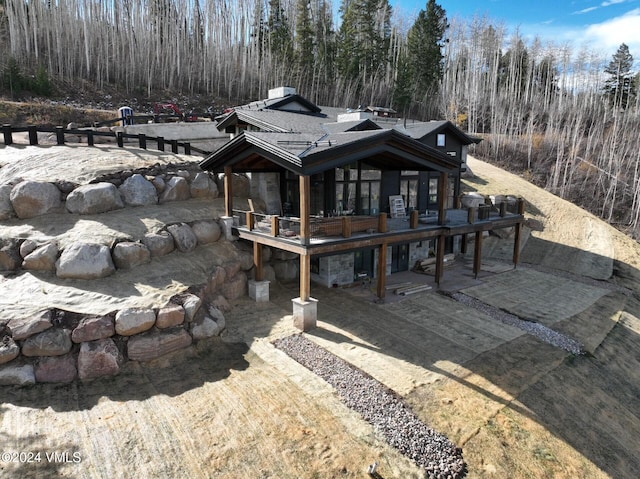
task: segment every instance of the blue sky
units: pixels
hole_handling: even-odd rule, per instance
[[[496,22],[503,22],[510,32],[518,28],[522,35],[529,37],[538,36],[543,40],[547,40],[562,45],[569,43],[577,48],[587,45],[593,50],[612,56],[622,42],[627,43],[635,60],[640,60],[640,0],[539,0],[535,1],[501,0],[436,0],[444,8],[449,18],[456,16],[471,19],[474,15],[481,16],[485,15]],[[426,0],[390,0],[395,10],[414,18],[418,11],[426,7]]]

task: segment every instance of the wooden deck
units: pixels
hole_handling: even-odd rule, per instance
[[[272,218],[265,218],[260,221],[255,221],[250,226],[244,221],[234,227],[235,234],[240,238],[299,254],[321,254],[346,251],[371,246],[428,240],[442,236],[449,237],[512,227],[522,223],[525,219],[521,213],[506,213],[502,217],[499,212],[491,211],[486,218],[479,219],[477,215],[470,218],[468,209],[448,209],[444,224],[438,224],[438,218],[434,215],[419,217],[417,223],[410,218],[385,218],[382,225],[378,216],[356,216],[350,217],[316,218],[312,220],[312,235],[307,244],[303,244],[299,235],[299,219],[279,217],[277,235],[274,231]],[[344,222],[350,223],[346,237]]]

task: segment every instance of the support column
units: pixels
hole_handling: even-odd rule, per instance
[[[300,254],[300,297],[292,299],[293,307],[293,318],[294,326],[303,331],[308,331],[315,328],[317,323],[317,300],[310,297],[310,255],[306,254]]]
[[[225,212],[225,216],[229,217],[233,217],[233,206],[232,175],[232,168],[229,166],[224,166],[224,186]]]
[[[473,268],[474,277],[477,278],[481,269],[482,245],[483,235],[483,231],[477,231],[475,234],[474,255]]]
[[[263,249],[261,244],[255,241],[253,243],[253,256],[255,271],[255,277],[256,281],[261,281],[264,279],[263,256]]]
[[[386,243],[382,243],[379,248],[378,260],[377,273],[377,287],[376,294],[380,300],[384,300],[386,292],[386,279],[387,257],[387,252],[388,246]]]
[[[518,222],[515,227],[514,244],[513,257],[514,269],[519,262],[521,237],[522,223]],[[519,215],[524,215],[524,209],[525,205],[523,199],[519,197],[517,205]]]
[[[448,179],[448,174],[443,172],[440,175],[438,187],[438,224],[442,225],[446,224],[446,203],[447,199]]]
[[[437,239],[436,256],[436,263],[435,280],[436,284],[440,285],[441,280],[443,276],[444,264],[445,235],[439,235]]]
[[[310,176],[299,176],[300,206],[300,237],[302,245],[308,245],[310,242],[310,225],[309,221],[310,207]]]

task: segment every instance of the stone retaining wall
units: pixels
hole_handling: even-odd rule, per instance
[[[229,301],[246,294],[247,276],[238,263],[215,267],[206,284],[198,288],[198,292],[187,292],[173,297],[165,306],[158,308],[127,308],[102,316],[89,316],[56,309],[48,309],[30,317],[0,321],[0,385],[28,385],[38,383],[66,383],[78,380],[90,380],[101,377],[117,375],[126,361],[150,361],[190,346],[197,341],[220,335],[226,326],[224,313],[230,309]]]

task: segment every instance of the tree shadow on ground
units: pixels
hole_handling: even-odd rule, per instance
[[[211,338],[200,342],[187,350],[178,351],[154,361],[144,363],[131,361],[126,364],[118,376],[100,378],[84,382],[78,380],[68,384],[45,384],[39,383],[28,387],[8,386],[0,387],[0,404],[10,404],[39,409],[51,408],[57,412],[87,410],[96,405],[101,398],[106,397],[115,402],[134,401],[141,401],[159,394],[173,397],[202,386],[204,384],[223,380],[229,376],[232,371],[244,371],[250,364],[244,357],[248,350],[247,344],[226,342],[218,338]]]
[[[318,300],[319,320],[328,324],[308,333],[335,352],[375,377],[379,371],[369,369],[368,358],[380,353],[446,377],[459,394],[467,394],[460,404],[468,403],[460,410],[451,412],[452,416],[466,414],[475,431],[486,428],[493,415],[508,410],[536,423],[612,477],[632,477],[640,467],[640,401],[640,357],[637,353],[640,348],[640,271],[627,264],[615,262],[613,278],[608,282],[596,281],[575,274],[575,261],[585,261],[591,264],[604,264],[608,258],[559,244],[547,244],[546,248],[555,259],[556,270],[547,267],[552,258],[538,258],[547,274],[564,275],[567,281],[605,287],[611,290],[591,306],[552,326],[566,334],[573,332],[586,338],[601,335],[591,354],[576,356],[527,334],[506,341],[480,352],[468,349],[480,332],[470,323],[449,336],[442,328],[456,329],[456,317],[445,315],[424,322],[414,319],[421,314],[426,318],[441,311],[430,311],[428,297],[434,305],[443,300],[429,292],[406,299],[402,311],[416,311],[419,315],[395,314],[393,308],[381,307],[366,299],[342,290],[331,290],[315,286],[311,295]],[[417,387],[405,398],[420,409],[422,402],[431,400],[427,388]],[[290,308],[291,289],[278,292],[273,300],[285,309]],[[425,406],[423,419],[428,423],[435,409]],[[485,418],[480,411],[489,403],[494,410]],[[460,304],[449,299],[451,312],[461,309]],[[467,410],[475,400],[478,406],[476,411]],[[465,437],[463,441],[472,441],[474,433]],[[561,261],[563,257],[572,259],[568,265]],[[442,366],[457,363],[458,369]],[[537,258],[528,255],[529,262]]]

